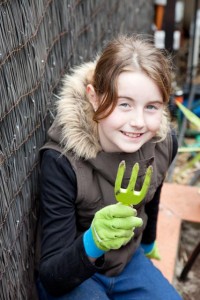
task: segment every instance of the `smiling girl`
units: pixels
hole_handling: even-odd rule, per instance
[[[158,258],[156,243],[156,228],[159,202],[162,185],[169,167],[177,151],[176,137],[171,132],[167,115],[167,105],[171,90],[171,63],[169,58],[159,50],[152,43],[141,36],[126,37],[122,36],[108,43],[96,61],[83,64],[65,77],[57,106],[56,118],[48,133],[50,140],[41,150],[41,254],[38,285],[40,299],[81,299],[105,299],[178,300],[180,296],[148,258]],[[126,163],[126,171],[123,182],[125,188],[130,178],[132,166],[137,162],[141,165],[135,189],[140,190],[144,179],[146,169],[151,163],[154,171],[149,190],[144,200],[133,208],[116,202],[114,191],[115,178],[119,164],[123,159]]]

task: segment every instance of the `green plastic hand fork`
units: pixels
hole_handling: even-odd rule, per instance
[[[146,171],[145,177],[141,190],[139,191],[134,190],[139,170],[139,164],[135,163],[132,169],[131,177],[127,188],[126,189],[122,188],[121,187],[122,182],[126,167],[125,161],[121,161],[119,165],[115,182],[114,192],[117,201],[122,203],[126,205],[136,205],[140,203],[145,197],[148,191],[150,185],[153,168],[152,166],[149,166]]]

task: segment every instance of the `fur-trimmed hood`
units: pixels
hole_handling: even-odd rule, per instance
[[[94,62],[85,63],[80,66],[75,68],[70,75],[66,75],[64,78],[59,100],[57,103],[57,113],[56,118],[48,132],[50,139],[61,145],[64,154],[69,151],[73,152],[76,158],[90,159],[95,158],[98,152],[102,150],[101,146],[98,140],[98,134],[97,123],[93,119],[94,110],[86,95],[86,88],[89,83],[92,83],[92,78],[96,64],[95,60]],[[161,136],[167,132],[169,128],[168,116],[164,110],[162,120],[161,129],[158,135]]]
[[[57,103],[57,113],[55,121],[49,131],[50,138],[60,144],[63,149],[63,154],[71,150],[77,158],[81,157],[85,159],[94,158],[101,149],[101,147],[98,141],[97,123],[93,119],[94,110],[86,95],[86,88],[89,83],[91,83],[96,63],[97,62],[88,62],[74,69],[71,75],[66,75],[63,80],[63,85],[60,94],[60,99]]]

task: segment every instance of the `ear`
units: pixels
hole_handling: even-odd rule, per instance
[[[94,110],[95,112],[98,108],[99,104],[98,98],[93,86],[91,85],[93,84],[88,84],[86,88],[86,92],[90,103],[92,104]]]

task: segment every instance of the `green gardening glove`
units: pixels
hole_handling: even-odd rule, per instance
[[[94,242],[95,246],[99,249],[104,252],[108,251],[112,249],[118,249],[122,246],[127,244],[131,239],[134,235],[134,228],[142,226],[143,222],[141,218],[136,217],[137,211],[130,206],[126,206],[120,203],[115,204],[107,206],[98,211],[95,215],[89,230],[85,232],[83,240],[84,246],[87,254],[92,257],[99,256],[94,250],[93,243],[91,240],[91,235]]]
[[[161,260],[161,256],[160,256],[156,242],[155,243],[153,249],[148,253],[146,253],[146,256],[151,259]]]
[[[144,251],[146,257],[149,257],[147,258],[152,259],[161,260],[161,257],[159,253],[158,248],[156,241],[154,242],[153,243],[148,245],[142,244],[141,245]]]

